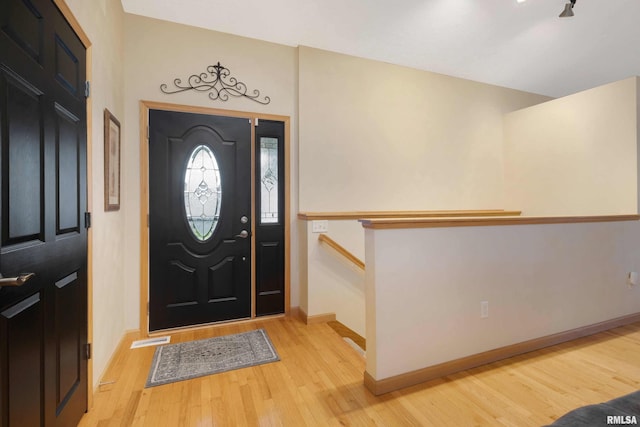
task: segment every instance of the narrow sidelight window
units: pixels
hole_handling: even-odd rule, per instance
[[[260,172],[261,176],[260,181],[261,182],[260,191],[261,211],[260,220],[262,224],[276,224],[279,222],[278,199],[278,138],[260,137]]]

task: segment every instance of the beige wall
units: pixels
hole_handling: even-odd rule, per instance
[[[126,15],[125,22],[126,45],[123,60],[126,65],[125,90],[125,109],[126,125],[124,130],[123,161],[123,195],[124,201],[126,246],[124,250],[124,271],[128,279],[124,303],[127,329],[139,328],[139,290],[140,264],[147,261],[140,259],[140,172],[139,101],[144,100],[203,107],[290,116],[292,120],[291,150],[289,159],[293,178],[297,170],[297,142],[295,114],[296,107],[297,51],[293,48],[132,15]],[[257,89],[271,98],[271,104],[264,106],[247,99],[231,98],[228,102],[211,101],[204,92],[187,92],[176,95],[166,95],[159,90],[162,83],[171,84],[175,78],[187,79],[190,75],[203,72],[218,61],[230,69],[231,75],[247,84],[249,91]],[[292,286],[291,305],[299,305],[296,214],[297,210],[297,193],[296,180],[292,179],[291,199],[292,221]]]
[[[92,130],[91,134],[92,154],[91,159],[92,178],[91,183],[93,192],[89,208],[92,213],[93,253],[93,378],[96,385],[122,335],[125,328],[125,316],[123,305],[127,296],[123,261],[124,249],[127,243],[124,231],[125,215],[126,210],[108,213],[104,211],[104,178],[103,111],[106,107],[120,120],[121,124],[125,124],[124,93],[124,67],[123,63],[124,31],[123,22],[125,17],[119,0],[100,0],[89,2],[82,0],[65,0],[67,4],[92,43],[91,80]],[[128,144],[124,138],[123,143]]]
[[[449,209],[494,209],[504,207],[503,158],[503,114],[549,100],[545,97],[451,77],[305,47],[299,47],[299,128],[300,162],[299,183],[300,211],[408,210]],[[363,277],[318,244],[309,224],[307,228],[307,268],[299,282],[308,298],[307,313],[313,315],[336,313],[339,321],[364,334],[364,292]],[[329,236],[360,257],[364,257],[364,232],[356,221],[329,221]]]
[[[551,101],[505,115],[505,158],[506,208],[521,209],[525,215],[587,215],[636,213],[638,208],[637,148],[638,136],[638,79],[634,77]]]
[[[301,47],[299,53],[300,207],[304,211],[467,209],[501,208],[503,204],[502,114],[549,100],[541,96],[364,59],[309,48]]]
[[[367,372],[378,380],[508,345],[640,312],[640,286],[627,286],[627,272],[640,271],[640,222],[628,222],[413,229],[387,230],[366,230],[366,271],[367,325]],[[489,318],[480,319],[480,301],[489,301]]]

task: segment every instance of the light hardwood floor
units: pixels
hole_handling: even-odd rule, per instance
[[[95,396],[93,409],[84,416],[80,426],[338,426],[342,425],[361,426],[541,426],[579,406],[605,401],[640,389],[640,323],[635,324],[527,354],[377,397],[369,393],[363,385],[364,359],[325,324],[306,325],[294,318],[282,318],[249,323],[222,326],[172,335],[172,343],[241,332],[258,328],[266,329],[282,361],[147,389],[144,386],[155,347],[127,349],[116,356],[103,381],[112,383],[101,386]]]

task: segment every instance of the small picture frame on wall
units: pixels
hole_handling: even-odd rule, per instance
[[[120,122],[113,116],[109,110],[105,108],[104,113],[104,175],[105,186],[104,191],[105,211],[117,211],[120,207],[120,167],[121,135]]]

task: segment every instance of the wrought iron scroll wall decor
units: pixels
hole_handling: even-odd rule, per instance
[[[167,84],[161,84],[160,88],[163,93],[168,94],[173,94],[188,91],[209,92],[208,96],[212,100],[228,101],[229,96],[238,97],[244,97],[261,104],[266,105],[270,103],[270,97],[265,96],[260,99],[261,95],[259,90],[254,89],[252,94],[247,94],[247,87],[245,83],[239,81],[234,77],[230,76],[230,70],[219,63],[208,66],[206,72],[191,75],[184,84],[180,78],[173,79],[174,84],[177,89],[173,90],[168,89]]]

